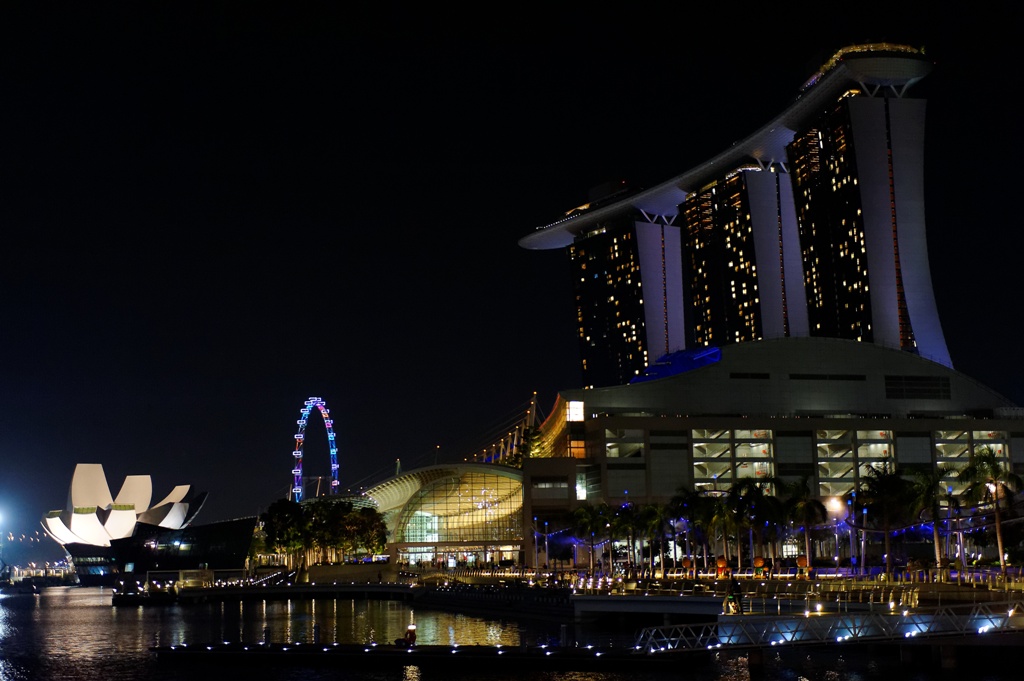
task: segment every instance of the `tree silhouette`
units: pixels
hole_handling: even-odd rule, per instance
[[[958,473],[958,478],[967,482],[965,496],[973,501],[992,505],[1001,573],[1006,577],[1006,566],[1003,537],[1002,518],[1002,507],[1005,503],[1008,510],[1012,501],[1014,492],[1021,488],[1021,477],[1005,466],[988,445],[976,449],[967,465]]]
[[[711,531],[714,514],[714,500],[685,486],[680,486],[671,500],[670,504],[674,510],[674,515],[685,520],[694,542],[700,546],[704,561],[704,569],[708,569],[708,559],[711,549]]]
[[[627,576],[633,576],[633,571],[638,565],[635,551],[637,538],[642,531],[642,526],[638,508],[630,502],[626,502],[614,510],[610,525],[612,545],[617,537],[625,538],[627,545]]]
[[[670,505],[653,503],[642,506],[639,511],[639,523],[647,539],[650,550],[651,576],[654,576],[654,553],[656,545],[659,552],[659,559],[663,576],[665,572],[665,559],[664,552],[665,538],[674,518],[673,512]]]
[[[605,536],[611,514],[607,505],[603,504],[595,505],[587,503],[576,508],[572,514],[574,534],[577,538],[588,542],[590,550],[590,571],[593,575],[594,567],[594,558],[596,543]]]
[[[940,539],[939,526],[943,503],[947,501],[951,495],[947,494],[945,480],[952,471],[950,467],[941,465],[930,469],[915,471],[910,490],[912,509],[919,518],[922,513],[931,520],[934,554],[936,567],[942,567],[945,558]]]
[[[873,522],[881,526],[884,532],[885,572],[887,580],[891,578],[892,568],[891,535],[893,526],[908,520],[911,503],[911,482],[903,477],[895,465],[886,461],[880,465],[871,467],[867,474],[861,478],[861,487],[858,498],[868,507]]]
[[[788,482],[781,480],[775,481],[779,488],[783,500],[784,516],[798,525],[802,528],[808,566],[813,565],[813,556],[810,539],[810,529],[814,526],[824,522],[827,518],[827,509],[817,496],[811,492],[810,475],[804,475],[798,481]]]
[[[745,528],[754,534],[755,545],[762,555],[764,551],[765,522],[769,515],[771,502],[767,501],[768,496],[766,492],[769,482],[752,478],[742,478],[731,486],[726,497],[725,506],[734,517],[733,525],[740,530]],[[742,564],[741,542],[737,539],[737,551],[738,565]],[[753,553],[750,557],[752,566],[754,557]]]

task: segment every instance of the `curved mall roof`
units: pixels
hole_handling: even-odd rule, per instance
[[[394,476],[368,489],[364,495],[372,499],[380,512],[385,513],[401,508],[421,489],[439,480],[461,478],[467,476],[496,475],[506,477],[518,482],[522,483],[522,472],[518,469],[492,464],[466,463],[430,466],[413,470]]]

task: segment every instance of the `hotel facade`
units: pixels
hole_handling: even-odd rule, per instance
[[[933,65],[920,50],[898,45],[876,44],[844,48],[808,80],[785,111],[719,155],[653,188],[638,190],[622,184],[596,189],[591,202],[571,210],[559,221],[540,227],[519,241],[527,249],[565,249],[572,264],[584,387],[626,384],[662,356],[674,352],[765,339],[792,337],[844,338],[896,348],[951,366],[933,295],[927,257],[923,171],[925,101],[910,97],[911,88],[929,73]]]
[[[944,465],[950,470],[942,484],[954,495],[966,488],[956,475],[977,451],[988,450],[1017,474],[1024,474],[1024,409],[953,368],[937,314],[927,258],[923,177],[925,102],[908,95],[933,66],[921,51],[901,45],[880,44],[845,47],[807,81],[789,108],[721,154],[653,188],[606,187],[556,222],[538,228],[519,242],[527,249],[565,249],[572,263],[584,387],[561,391],[523,467],[523,516],[546,528],[570,525],[573,510],[584,504],[666,503],[682,489],[716,494],[745,479],[786,482],[805,480],[830,509],[830,522],[853,521],[855,495],[869,471],[893,466],[906,475]],[[537,529],[532,553],[540,556]]]

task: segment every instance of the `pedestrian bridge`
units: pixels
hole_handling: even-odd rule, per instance
[[[1024,601],[1018,599],[999,602],[906,610],[894,607],[884,612],[862,612],[828,613],[809,611],[796,615],[722,615],[716,622],[649,628],[642,630],[636,639],[636,648],[648,653],[733,648],[762,648],[810,644],[901,643],[914,639],[941,638],[963,642],[980,637],[995,637],[1000,634],[1024,634]]]

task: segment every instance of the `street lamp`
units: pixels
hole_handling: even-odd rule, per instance
[[[834,517],[834,532],[835,554],[834,558],[838,575],[839,561],[840,563],[839,539],[838,516]]]
[[[538,521],[536,516],[534,516],[533,521],[534,540],[535,550],[535,559],[534,564],[535,572],[539,565],[539,543],[537,540],[538,531],[537,529],[538,525]]]
[[[544,534],[545,544],[545,564],[550,566],[551,562],[549,553],[548,530],[548,521],[545,521],[544,524],[545,530]]]
[[[839,537],[838,518],[844,506],[841,499],[837,497],[833,497],[829,500],[828,509],[833,520],[834,532],[834,560],[836,569],[838,570],[840,557]]]
[[[868,508],[863,506],[862,511],[862,519],[861,524],[862,528],[861,535],[861,566],[862,574],[867,574],[866,557],[866,537],[867,533],[866,528]]]
[[[851,563],[854,564],[857,562],[855,541],[855,528],[854,530],[855,518],[853,503],[856,492],[853,492],[851,497],[847,501],[848,512],[847,513],[847,521],[850,544],[850,555]],[[851,575],[853,574],[853,570],[851,569]]]
[[[947,528],[945,540],[945,552],[948,566],[951,549],[950,535],[953,533],[952,520],[953,501],[952,498],[953,487],[948,485],[946,489],[947,495]]]

